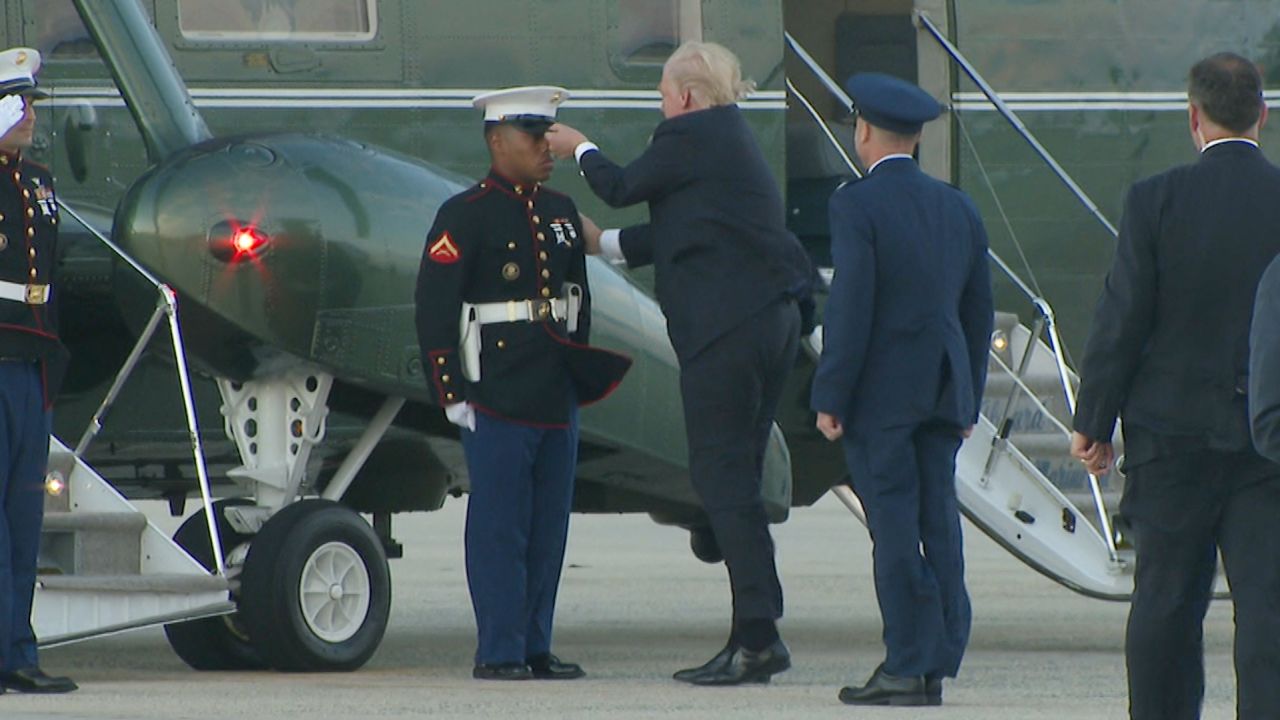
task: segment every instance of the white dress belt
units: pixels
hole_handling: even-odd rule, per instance
[[[51,295],[51,286],[46,284],[24,284],[7,281],[0,281],[0,300],[6,300],[24,303],[30,305],[42,305],[47,303]]]
[[[481,325],[496,323],[528,321],[535,322],[549,320],[564,320],[567,316],[567,302],[562,298],[501,301],[468,305],[475,310],[475,319]]]

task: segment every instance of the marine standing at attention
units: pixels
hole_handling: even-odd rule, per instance
[[[470,481],[466,528],[466,569],[479,638],[472,676],[486,680],[571,679],[585,675],[580,665],[560,661],[551,651],[554,604],[564,557],[578,447],[578,406],[602,400],[618,385],[631,363],[628,357],[586,346],[591,318],[583,222],[571,199],[544,186],[554,166],[544,134],[568,92],[555,87],[526,87],[499,91],[475,97],[474,104],[485,111],[485,137],[493,163],[487,178],[442,204],[429,231],[417,283],[415,320],[427,381],[448,418],[460,427]]]
[[[65,365],[67,352],[58,338],[55,276],[58,229],[58,212],[50,171],[25,159],[21,153],[32,145],[36,115],[31,102],[46,95],[37,87],[35,76],[42,62],[38,51],[18,47],[0,53],[0,512],[0,692],[63,693],[78,688],[70,678],[47,676],[38,666],[37,641],[30,621],[43,516],[50,429],[50,411]]]
[[[924,123],[939,116],[942,106],[917,86],[886,75],[868,73],[852,76],[846,86],[855,104],[855,149],[867,172],[865,177],[838,190],[829,201],[834,275],[824,320],[824,347],[811,392],[819,430],[830,440],[842,439],[853,488],[863,504],[873,542],[874,579],[883,621],[884,660],[865,684],[841,689],[841,702],[860,705],[941,705],[943,678],[956,676],[970,634],[971,610],[965,586],[961,531],[954,477],[956,453],[978,418],[987,370],[987,356],[994,320],[985,230],[974,204],[962,191],[926,175],[913,158]]]

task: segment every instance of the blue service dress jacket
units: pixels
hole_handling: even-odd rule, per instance
[[[650,222],[622,230],[620,246],[630,268],[655,264],[655,293],[668,322],[668,334],[680,360],[687,360],[718,338],[786,295],[804,301],[811,296],[812,268],[805,250],[785,226],[785,207],[775,179],[739,107],[726,104],[661,121],[643,155],[622,168],[596,149],[581,156],[580,167],[592,190],[613,208],[649,202]]]
[[[833,194],[829,205],[834,275],[823,323],[823,354],[812,385],[811,408],[840,418],[848,432],[940,421],[964,428],[976,424],[987,371],[987,355],[994,322],[985,230],[976,208],[963,192],[924,173],[911,158],[903,158],[885,160],[864,179],[846,185]]]

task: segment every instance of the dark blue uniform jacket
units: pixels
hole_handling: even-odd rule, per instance
[[[835,273],[824,317],[824,349],[812,390],[811,408],[839,417],[848,432],[940,421],[966,428],[977,421],[987,370],[987,356],[994,320],[985,230],[974,205],[964,193],[925,174],[908,158],[886,160],[864,179],[844,186],[830,198],[830,215]]]
[[[467,400],[481,411],[526,424],[560,427],[568,422],[571,407],[600,400],[615,389],[632,362],[626,356],[587,346],[591,316],[581,221],[572,199],[540,185],[518,185],[492,171],[485,180],[444,202],[427,237],[416,288],[416,320],[421,353],[428,380],[441,406]],[[506,322],[485,325],[482,330],[481,379],[477,384],[464,380],[459,353],[461,304],[562,297],[564,282],[576,283],[584,289],[584,301],[576,332],[570,337],[564,321]]]

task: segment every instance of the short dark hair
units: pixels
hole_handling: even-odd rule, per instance
[[[1190,70],[1188,94],[1189,99],[1203,111],[1211,121],[1230,131],[1239,133],[1246,131],[1258,122],[1262,105],[1262,78],[1256,65],[1242,56],[1228,52],[1222,52],[1198,61]]]

